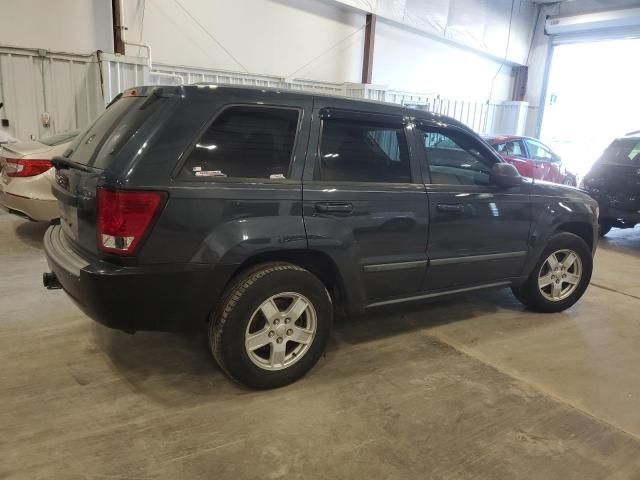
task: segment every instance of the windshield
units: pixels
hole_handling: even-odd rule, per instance
[[[67,132],[47,137],[39,139],[38,141],[43,144],[49,146],[57,146],[72,140],[74,138],[80,133],[80,130],[76,130]]]
[[[625,138],[621,139],[618,139],[611,143],[603,153],[598,162],[598,164],[612,164],[632,166],[640,164],[640,138]]]

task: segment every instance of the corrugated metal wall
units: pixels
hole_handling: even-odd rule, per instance
[[[5,105],[0,111],[0,118],[9,120],[9,127],[0,127],[19,140],[26,140],[71,130],[85,126],[102,112],[104,105],[101,89],[100,71],[96,54],[81,55],[47,52],[43,50],[0,47],[0,101]],[[50,114],[50,122],[48,127],[44,126],[40,116],[45,112]]]
[[[456,118],[481,134],[506,133],[522,133],[526,116],[526,104],[510,102],[500,103],[483,103],[440,98],[437,94],[423,94],[391,90],[383,86],[298,80],[290,81],[280,77],[155,64],[151,73],[144,58],[122,56],[99,52],[89,55],[74,55],[26,49],[0,47],[0,100],[5,104],[0,116],[9,120],[8,133],[21,141],[46,136],[86,126],[102,112],[105,106],[119,93],[128,88],[145,84],[178,84],[180,76],[185,84],[201,82],[282,88],[368,99],[415,106]],[[51,117],[50,125],[46,128],[41,121],[41,114],[47,111]]]

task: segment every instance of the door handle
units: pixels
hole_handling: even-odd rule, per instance
[[[353,205],[350,203],[327,203],[323,202],[321,203],[316,203],[315,208],[316,212],[321,213],[337,213],[350,214],[353,210]]]
[[[437,204],[437,210],[441,212],[456,213],[460,213],[464,212],[464,205],[462,204]]]

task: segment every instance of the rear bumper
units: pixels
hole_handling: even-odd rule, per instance
[[[600,223],[609,223],[614,226],[623,227],[632,227],[639,223],[640,223],[640,212],[634,209],[624,209],[613,207],[609,205],[604,205],[600,204]]]
[[[57,201],[51,191],[53,169],[44,173],[33,177],[17,178],[0,177],[0,206],[12,213],[23,216],[35,221],[44,221],[48,222],[59,217]]]
[[[47,222],[59,217],[57,202],[56,200],[41,200],[22,197],[0,190],[0,206],[8,212],[23,216],[35,221],[45,221]]]
[[[234,271],[235,266],[187,265],[164,265],[137,267],[125,267],[101,261],[87,259],[75,252],[64,235],[60,226],[56,225],[49,228],[44,235],[44,247],[48,264],[62,287],[84,313],[96,321],[108,327],[129,332],[141,330],[175,331],[194,330],[205,326],[209,315]]]
[[[597,201],[600,211],[599,219],[601,223],[605,223],[621,227],[632,227],[640,222],[640,204],[634,195],[623,194],[616,196],[607,192],[586,188],[586,192]]]

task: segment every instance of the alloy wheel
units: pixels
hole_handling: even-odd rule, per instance
[[[303,295],[293,292],[283,292],[270,297],[261,304],[254,312],[247,326],[245,337],[245,344],[246,352],[253,363],[264,370],[281,370],[289,367],[301,359],[308,351],[316,334],[317,326],[317,315],[312,303]]]
[[[577,253],[572,250],[564,249],[552,253],[541,266],[538,277],[538,288],[545,299],[555,302],[561,301],[567,298],[575,291],[579,284],[582,276],[582,263]]]

